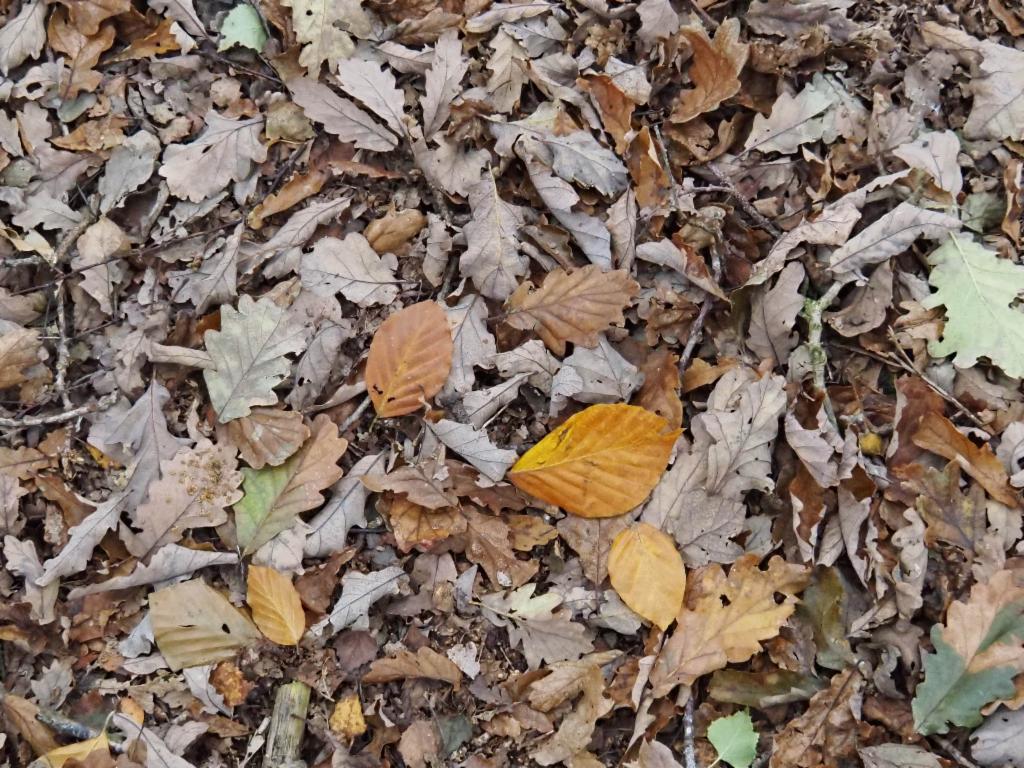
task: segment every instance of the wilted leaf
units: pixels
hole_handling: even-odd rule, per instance
[[[807,571],[802,567],[786,563],[779,557],[772,558],[767,571],[759,570],[757,556],[747,555],[735,561],[727,577],[719,565],[711,565],[693,575],[691,588],[696,598],[679,613],[677,626],[662,648],[651,675],[655,696],[667,695],[676,685],[689,685],[701,676],[725,667],[727,663],[744,662],[762,650],[761,641],[774,637],[795,609],[796,595],[807,583]],[[780,604],[776,602],[775,593],[780,593],[786,597]]]
[[[17,329],[0,335],[0,388],[12,387],[28,380],[27,370],[40,362],[39,354],[41,349],[41,345],[38,331],[29,329]]]
[[[404,649],[392,656],[374,661],[362,679],[362,683],[385,683],[393,681],[414,678],[425,678],[450,683],[457,692],[461,688],[462,673],[452,661],[428,647],[424,646],[419,648],[415,653]]]
[[[749,46],[739,41],[740,25],[738,19],[728,19],[716,30],[713,42],[702,27],[682,27],[681,34],[685,37],[693,52],[689,75],[694,87],[681,93],[669,118],[674,122],[683,123],[718,108],[723,101],[737,94],[741,86],[739,75],[747,59]]]
[[[475,429],[470,425],[443,419],[435,423],[431,423],[427,426],[443,444],[460,455],[480,471],[483,476],[494,482],[500,481],[518,457],[515,451],[507,449],[501,449],[494,445],[486,433]]]
[[[683,418],[683,406],[679,396],[681,381],[678,365],[679,358],[666,349],[660,347],[647,355],[641,368],[643,383],[634,400],[634,404],[641,406],[663,418],[671,427],[678,428],[682,426]]]
[[[805,275],[803,266],[798,263],[791,263],[785,267],[772,288],[756,294],[751,304],[751,321],[746,345],[764,360],[772,360],[777,365],[785,363],[799,342],[797,336],[792,333],[796,320],[804,305],[804,297],[799,291]]]
[[[338,428],[327,416],[321,415],[314,421],[312,435],[298,452],[279,467],[268,467],[258,470],[243,468],[243,497],[234,507],[238,543],[246,554],[250,554],[291,525],[299,513],[321,506],[323,499],[321,492],[339,480],[344,472],[336,465],[348,446],[348,441],[338,435]]]
[[[617,352],[602,334],[597,345],[594,349],[578,346],[571,355],[566,358],[552,381],[551,402],[551,412],[556,413],[561,410],[567,397],[586,403],[613,403],[628,400],[642,380],[639,371]]]
[[[664,631],[674,620],[681,607],[686,583],[686,575],[682,560],[671,538],[659,530],[645,523],[637,523],[616,535],[609,554],[608,572],[612,585],[626,605]]]
[[[156,643],[171,669],[178,670],[232,658],[239,649],[257,643],[262,638],[255,625],[220,593],[199,578],[154,592],[149,598],[151,624]]]
[[[811,699],[808,709],[804,713],[788,722],[785,728],[778,736],[769,766],[773,768],[815,768],[821,765],[839,765],[854,758],[859,740],[857,734],[861,716],[864,679],[853,666],[832,677],[829,688],[816,693]]]
[[[763,153],[776,152],[791,154],[797,151],[802,144],[821,139],[824,129],[822,114],[836,103],[835,95],[819,89],[819,83],[807,84],[795,97],[784,91],[775,102],[770,116],[756,115],[751,131],[744,146],[745,150],[757,150]]]
[[[228,440],[237,448],[243,460],[252,468],[258,470],[268,465],[278,466],[295,453],[311,434],[299,412],[276,408],[256,407],[247,415],[228,422],[225,429]]]
[[[449,374],[453,351],[452,339],[444,312],[436,302],[426,301],[405,307],[392,315],[379,327],[372,340],[365,375],[367,390],[378,415],[382,417],[400,416],[417,410],[440,390]]]
[[[425,77],[425,95],[421,102],[423,110],[423,132],[425,137],[429,138],[441,128],[450,113],[451,103],[461,90],[460,83],[470,64],[462,55],[462,44],[455,30],[449,30],[442,35],[435,46],[433,62]]]
[[[275,570],[251,564],[248,569],[247,590],[246,600],[252,612],[253,620],[265,636],[273,642],[283,645],[297,645],[305,630],[305,617],[299,595],[290,577]]]
[[[618,404],[592,406],[573,416],[520,458],[509,474],[510,481],[523,491],[583,517],[608,517],[623,514],[644,500],[661,477],[679,430],[671,430],[663,419],[640,407]]]
[[[514,327],[524,330],[535,330],[554,353],[564,355],[567,341],[593,348],[598,342],[598,333],[624,320],[623,312],[638,291],[638,286],[623,269],[604,273],[597,266],[589,265],[570,273],[557,269],[549,273],[540,288],[532,291],[530,282],[523,283],[509,299],[508,322]]]

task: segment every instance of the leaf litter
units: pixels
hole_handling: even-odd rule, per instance
[[[0,759],[12,766],[372,765],[633,767],[1020,766],[1024,678],[1024,393],[1022,220],[1024,13],[1006,0],[941,5],[829,0],[385,3],[367,0],[11,1],[0,12],[0,553]]]

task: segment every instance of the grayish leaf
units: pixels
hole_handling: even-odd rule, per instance
[[[1024,709],[1009,711],[1002,707],[987,718],[987,719],[971,736],[972,745],[971,755],[980,765],[1002,768],[1024,768]]]
[[[462,424],[445,418],[435,423],[427,423],[428,429],[446,446],[460,455],[492,482],[498,482],[503,478],[506,472],[518,458],[517,451],[499,448],[493,444],[487,434],[468,424]]]
[[[239,561],[236,553],[197,550],[175,544],[168,544],[157,551],[147,566],[139,562],[131,574],[116,576],[95,584],[91,584],[73,589],[68,595],[69,599],[74,600],[96,593],[124,589],[174,580],[189,576],[199,569],[216,566],[233,565]]]
[[[462,298],[455,307],[445,307],[446,314],[451,331],[454,349],[450,373],[445,386],[460,394],[470,392],[475,384],[474,366],[491,367],[493,358],[497,352],[495,338],[486,325],[488,310],[485,302],[477,294],[471,294]]]
[[[385,153],[398,145],[396,137],[380,125],[366,112],[349,100],[340,96],[327,86],[306,78],[296,78],[287,84],[295,103],[302,107],[307,117],[322,124],[325,130],[343,141],[352,143],[358,148]]]
[[[190,301],[194,304],[196,313],[202,315],[209,307],[232,301],[237,295],[237,263],[242,234],[245,229],[245,224],[241,222],[227,239],[218,239],[197,269],[172,272],[168,277],[172,290],[172,300],[176,302]]]
[[[586,403],[604,403],[627,402],[643,381],[643,374],[616,351],[602,333],[598,338],[598,345],[593,348],[576,346],[572,354],[564,359],[552,382],[550,412],[555,415],[564,407],[567,397]]]
[[[348,531],[353,526],[365,523],[365,505],[369,492],[360,479],[386,460],[383,453],[364,455],[331,489],[331,496],[322,509],[310,520],[304,547],[305,556],[313,558],[326,557],[344,548]]]
[[[526,274],[528,259],[519,252],[518,231],[525,221],[525,209],[505,202],[499,197],[495,181],[489,173],[484,173],[477,185],[470,191],[469,202],[473,219],[465,225],[463,229],[468,246],[460,258],[460,268],[463,274],[471,278],[481,293],[489,298],[505,300],[518,285],[518,278]]]
[[[8,19],[0,29],[0,72],[6,77],[12,69],[20,65],[28,58],[38,58],[46,41],[46,3],[42,0],[33,0],[24,4],[16,16]]]
[[[773,360],[776,365],[784,364],[799,342],[799,336],[792,332],[805,300],[799,290],[806,274],[800,262],[793,262],[785,267],[772,288],[767,290],[759,289],[751,303],[751,319],[746,345],[763,360]]]
[[[299,271],[304,287],[321,296],[331,296],[339,292],[349,300],[363,307],[379,304],[391,304],[398,294],[394,271],[397,267],[397,259],[392,254],[378,255],[361,233],[349,233],[343,241],[332,237],[322,238],[315,244],[311,252],[302,255]]]
[[[442,128],[450,113],[451,104],[461,91],[460,83],[468,68],[470,62],[462,56],[462,46],[457,30],[449,29],[444,32],[435,45],[433,61],[425,76],[425,96],[420,100],[423,111],[423,133],[428,139]]]
[[[407,131],[404,121],[404,95],[396,86],[394,75],[390,71],[376,63],[363,59],[353,57],[338,62],[337,78],[342,88],[351,96],[359,100],[386,123],[390,129],[400,136],[406,135]]]
[[[547,350],[543,342],[537,339],[532,339],[512,350],[494,355],[494,362],[502,378],[508,378],[527,373],[529,383],[546,394],[550,394],[554,377],[562,363]]]
[[[342,577],[342,593],[329,614],[320,624],[313,628],[315,632],[330,623],[333,632],[353,626],[366,626],[369,610],[373,604],[386,597],[398,593],[406,576],[402,568],[395,566],[391,566],[366,574],[350,570]]]
[[[160,142],[156,137],[145,131],[139,131],[124,140],[123,144],[113,150],[98,184],[98,189],[100,196],[100,211],[104,214],[121,205],[126,197],[144,184],[152,176],[160,150]]]

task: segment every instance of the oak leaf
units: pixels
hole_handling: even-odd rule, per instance
[[[689,75],[694,87],[682,92],[669,118],[672,122],[683,123],[718,108],[722,102],[738,93],[741,86],[739,75],[747,59],[749,46],[739,41],[740,25],[738,19],[729,18],[718,27],[713,42],[702,27],[682,27],[680,33],[685,37],[693,52]]]
[[[953,423],[938,413],[928,413],[922,419],[912,439],[915,445],[957,463],[964,471],[978,481],[994,499],[1011,507],[1020,506],[1020,500],[1010,487],[1006,470],[988,445],[979,447],[957,429]]]
[[[289,577],[273,569],[250,564],[248,571],[246,600],[252,612],[253,620],[262,633],[270,640],[281,645],[297,645],[305,631],[305,618],[299,594]]]
[[[417,410],[441,389],[449,374],[453,352],[453,343],[445,313],[435,301],[424,301],[404,308],[387,318],[374,334],[370,347],[365,376],[367,390],[378,416],[391,417],[403,415]]]
[[[676,685],[690,685],[701,676],[725,667],[729,663],[744,662],[762,650],[761,642],[776,636],[796,607],[796,595],[808,582],[807,568],[786,563],[779,557],[772,558],[766,571],[759,569],[757,556],[747,554],[733,564],[727,577],[719,565],[710,565],[697,572],[691,582],[692,601],[686,604],[677,617],[678,624],[662,648],[651,674],[651,683],[656,697],[667,695]],[[777,604],[776,593],[784,595],[783,601]]]
[[[445,540],[455,533],[465,530],[465,521],[455,508],[429,509],[402,497],[396,497],[387,511],[387,518],[400,550],[406,552],[415,547],[429,548],[433,544]]]
[[[291,8],[295,38],[303,45],[298,62],[306,68],[310,76],[315,79],[319,76],[322,64],[325,60],[331,62],[351,56],[355,49],[355,45],[349,33],[364,37],[369,36],[372,30],[370,19],[359,3],[352,0],[282,0],[282,5]]]
[[[304,287],[321,296],[330,297],[337,293],[361,307],[392,303],[399,292],[394,272],[397,267],[397,259],[392,255],[386,254],[382,259],[362,234],[351,233],[342,240],[331,237],[325,237],[317,241],[311,252],[304,254],[301,259],[300,274]]]
[[[671,430],[664,420],[640,407],[621,404],[592,406],[574,415],[521,457],[509,473],[509,480],[521,490],[582,517],[611,517],[625,513],[643,501],[660,479],[680,430]]]
[[[314,422],[311,437],[296,454],[279,467],[269,467],[259,470],[244,468],[243,497],[234,507],[238,544],[246,554],[251,554],[282,531],[291,526],[296,516],[302,512],[318,507],[324,502],[321,492],[339,480],[343,473],[337,462],[347,449],[348,441],[338,435],[338,427],[325,415],[320,415]]]
[[[37,58],[46,42],[46,29],[47,3],[43,0],[33,0],[22,5],[17,15],[13,17],[8,16],[4,24],[0,29],[0,73],[6,77],[10,70],[18,66],[27,58]]]
[[[0,389],[14,386],[29,380],[27,373],[28,369],[40,362],[39,355],[41,348],[41,343],[38,331],[30,329],[16,329],[0,335]]]
[[[102,74],[92,69],[98,61],[101,54],[112,46],[115,35],[114,25],[110,24],[104,25],[93,34],[87,34],[70,23],[67,14],[59,10],[51,14],[47,30],[49,43],[52,48],[68,56],[66,62],[70,65],[66,76],[68,81],[61,83],[61,92],[73,99],[82,91],[91,92],[95,91],[102,81]]]
[[[236,651],[259,641],[261,636],[255,625],[220,593],[198,578],[154,592],[149,598],[150,618],[154,637],[158,648],[172,670],[203,665],[233,657]]]
[[[664,631],[674,620],[682,604],[686,582],[686,575],[682,559],[670,536],[646,523],[636,523],[616,536],[609,553],[608,572],[612,586],[628,607]]]
[[[287,83],[295,103],[301,107],[308,118],[322,124],[327,132],[338,137],[342,141],[353,143],[357,148],[384,153],[398,145],[398,139],[353,102],[339,95],[329,87],[309,78],[295,78]]]
[[[494,593],[481,597],[483,615],[494,625],[508,628],[510,646],[514,647],[522,643],[523,651],[530,669],[537,669],[543,661],[554,662],[576,659],[594,649],[585,627],[571,620],[571,611],[565,608],[559,609],[562,598],[551,591],[541,596],[533,597],[537,584],[529,583],[509,593]]]
[[[313,628],[317,632],[324,624],[329,623],[335,631],[349,627],[361,619],[365,620],[371,606],[378,601],[399,591],[406,575],[403,569],[394,565],[366,574],[356,571],[348,571],[342,578],[342,593],[329,615],[321,624]]]
[[[548,274],[540,288],[531,291],[532,285],[525,281],[508,300],[508,323],[519,330],[535,330],[551,351],[558,355],[564,355],[567,341],[593,348],[598,344],[600,332],[613,325],[624,323],[623,311],[637,294],[639,286],[623,269],[604,273],[595,265],[589,265],[569,273],[557,268]]]
[[[641,365],[640,370],[644,382],[635,396],[633,404],[643,407],[663,418],[671,427],[678,428],[682,426],[683,418],[683,405],[679,395],[681,384],[681,379],[678,367],[679,357],[665,348],[659,348],[649,353]]]
[[[428,428],[438,440],[451,450],[460,455],[491,482],[498,482],[503,478],[506,472],[516,461],[518,457],[514,450],[499,448],[492,442],[485,431],[476,429],[472,425],[464,424],[447,419],[442,419],[435,423],[428,423]]]

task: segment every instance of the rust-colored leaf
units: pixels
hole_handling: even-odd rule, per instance
[[[453,351],[453,343],[445,313],[435,301],[424,301],[407,307],[392,315],[379,327],[372,340],[365,375],[367,390],[378,416],[391,417],[403,415],[417,410],[443,386],[450,370]]]
[[[738,19],[732,18],[723,22],[716,31],[714,39],[710,39],[702,27],[683,27],[680,31],[692,48],[693,56],[688,72],[694,87],[681,93],[670,117],[671,122],[683,123],[715,109],[725,100],[737,94],[741,86],[739,75],[747,59],[749,46],[739,41],[740,24]]]

